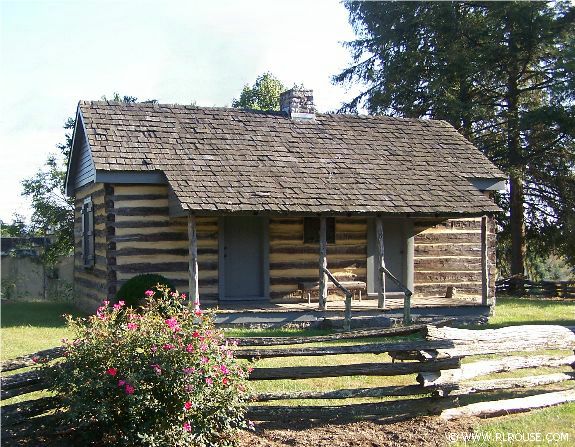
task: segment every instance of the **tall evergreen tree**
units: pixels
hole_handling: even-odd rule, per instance
[[[509,192],[498,197],[499,204],[508,212],[500,221],[503,227],[500,257],[508,260],[510,274],[523,274],[525,270],[525,238],[532,254],[558,250],[575,264],[575,149],[574,90],[575,54],[575,6],[568,2],[345,2],[358,39],[347,44],[353,56],[353,64],[333,78],[336,83],[361,82],[367,89],[343,107],[342,111],[356,111],[360,106],[375,114],[385,113],[411,117],[428,117],[447,120],[486,153],[510,177]]]

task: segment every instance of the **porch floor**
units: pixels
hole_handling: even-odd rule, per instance
[[[237,301],[226,301],[217,303],[205,303],[205,307],[217,307],[220,313],[234,313],[240,311],[252,313],[265,312],[291,312],[289,311],[309,312],[318,311],[318,304],[317,300],[310,303],[306,302],[276,302],[239,300]],[[479,299],[475,300],[469,300],[440,297],[411,297],[411,309],[432,308],[468,307],[481,306]],[[351,306],[352,312],[358,312],[373,311],[385,313],[387,311],[395,311],[403,309],[403,294],[394,294],[387,298],[385,307],[382,311],[377,308],[378,298],[363,298],[360,302],[358,299],[354,299]],[[327,303],[326,310],[329,311],[342,312],[345,308],[345,301],[342,297],[336,296],[330,296]]]

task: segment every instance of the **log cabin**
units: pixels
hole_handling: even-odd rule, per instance
[[[247,307],[268,303],[297,302],[307,299],[303,292],[317,291],[318,306],[324,309],[331,284],[325,270],[341,280],[360,284],[365,296],[385,308],[385,298],[408,288],[421,301],[453,294],[454,287],[459,298],[486,304],[494,303],[495,261],[495,215],[499,210],[489,194],[504,186],[505,176],[475,147],[449,124],[439,120],[316,113],[311,90],[292,89],[282,94],[280,112],[146,103],[124,103],[108,101],[79,101],[66,179],[67,194],[75,197],[75,293],[80,307],[91,311],[106,297],[113,298],[123,282],[140,273],[157,273],[171,279],[178,288],[206,306],[242,302]],[[399,281],[393,282],[382,268]]]

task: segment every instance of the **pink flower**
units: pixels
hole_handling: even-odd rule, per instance
[[[135,389],[134,388],[133,386],[129,384],[125,384],[125,385],[124,389],[126,394],[131,395],[133,394]]]
[[[195,350],[194,349],[193,344],[188,344],[185,349],[186,349],[186,352],[191,353]]]
[[[184,409],[187,411],[191,409],[192,407],[192,403],[190,401],[186,401],[184,404]]]
[[[134,323],[130,323],[132,322],[128,323],[127,324],[127,329],[130,330],[137,330],[138,328],[138,324]]]
[[[201,337],[200,336],[199,332],[197,330],[192,333],[192,337],[197,338]]]
[[[227,386],[229,383],[229,379],[226,377],[225,376],[222,380],[223,385]]]
[[[226,375],[229,374],[229,368],[228,370],[227,366],[222,364],[219,368],[222,374]]]
[[[152,353],[156,353],[158,348],[156,347],[158,346],[153,345],[150,349]]]
[[[201,309],[197,308],[194,312],[194,313],[196,316],[200,316],[204,313],[203,312]]]
[[[204,356],[203,358],[202,356],[200,360],[201,364],[205,364],[209,363],[209,359],[208,358]]]
[[[111,367],[106,370],[106,374],[107,374],[113,377],[116,376],[117,372],[117,369],[112,367]]]
[[[163,345],[162,348],[166,351],[173,349],[175,347],[171,344],[167,343]]]
[[[118,387],[122,387],[127,383],[123,380],[119,380],[118,383]]]
[[[177,320],[178,319],[171,317],[173,318],[166,319],[165,322],[166,325],[175,332],[180,331],[181,329]]]
[[[181,297],[184,301],[187,297],[188,296],[184,293],[183,294],[182,292]]]
[[[208,346],[205,344],[201,344],[200,347],[200,351],[204,352],[208,350]]]
[[[205,383],[209,386],[211,386],[213,383],[213,379],[209,377],[205,378]]]
[[[109,305],[109,301],[107,300],[105,300],[102,302],[103,306],[101,307],[105,308]]]
[[[183,430],[187,432],[190,432],[192,429],[192,427],[190,423],[189,422],[185,422],[183,425]]]
[[[146,290],[144,294],[145,294],[146,297],[152,297],[154,295],[154,291],[150,290]]]
[[[114,309],[118,310],[122,308],[125,304],[125,302],[123,301],[119,301],[118,303],[113,305]]]
[[[177,293],[175,292],[170,292],[170,296],[173,298],[177,297]]]
[[[185,368],[182,370],[184,374],[188,374],[187,375],[191,374],[195,372],[195,368],[193,367],[189,368]]]
[[[162,373],[162,368],[157,364],[152,364],[151,367],[157,375],[161,375]]]

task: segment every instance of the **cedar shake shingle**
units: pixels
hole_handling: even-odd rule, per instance
[[[498,207],[470,183],[469,178],[503,179],[504,175],[476,148],[446,122],[388,117],[317,114],[314,121],[293,121],[285,113],[252,111],[237,109],[97,101],[79,104],[96,171],[164,171],[172,191],[184,210],[198,211],[203,210],[228,212],[255,211],[314,213],[325,212],[436,213],[462,214],[498,211]]]

